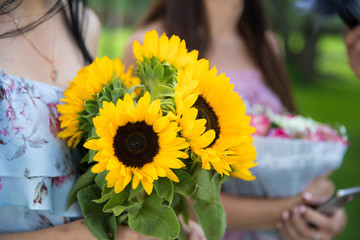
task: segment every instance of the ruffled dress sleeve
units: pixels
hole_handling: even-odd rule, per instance
[[[46,84],[6,74],[0,70],[0,233],[11,232],[31,231],[65,223],[72,218],[82,217],[79,205],[74,204],[68,209],[66,208],[68,195],[78,175],[79,154],[67,147],[66,143],[57,137],[60,127],[58,119],[59,115],[56,107],[63,95],[63,89]]]

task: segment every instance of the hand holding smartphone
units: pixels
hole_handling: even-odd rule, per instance
[[[346,189],[341,189],[337,190],[335,194],[328,200],[322,204],[317,207],[316,206],[316,210],[323,214],[330,216],[339,208],[343,207],[344,206],[356,197],[360,195],[360,186],[350,188]]]

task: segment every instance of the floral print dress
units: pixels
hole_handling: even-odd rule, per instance
[[[63,97],[63,89],[43,83],[6,74],[0,68],[0,233],[31,231],[66,223],[72,218],[82,217],[78,205],[74,204],[67,210],[67,198],[77,176],[77,167],[79,160],[79,155],[67,147],[66,143],[57,137],[60,127],[58,119],[59,115],[56,106]]]

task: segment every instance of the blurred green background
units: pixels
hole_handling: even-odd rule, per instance
[[[293,83],[293,91],[300,114],[311,117],[316,120],[333,125],[342,124],[346,126],[348,133],[350,145],[345,157],[342,167],[334,172],[331,177],[337,188],[347,188],[360,184],[360,79],[355,76],[349,67],[343,38],[346,28],[338,17],[327,18],[296,8],[294,0],[266,0],[265,3],[272,29],[277,33],[282,44],[288,67]],[[98,56],[121,57],[128,38],[134,30],[136,24],[148,7],[150,0],[108,0],[104,1],[90,0],[90,5],[101,19],[103,26],[100,41]],[[348,223],[344,233],[335,239],[339,240],[360,239],[360,197],[347,205]]]

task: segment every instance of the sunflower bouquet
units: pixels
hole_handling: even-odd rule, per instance
[[[192,198],[194,211],[208,239],[220,239],[224,233],[226,225],[226,218],[219,196],[221,185],[230,175],[247,180],[255,179],[249,169],[255,166],[254,160],[256,156],[251,135],[255,130],[250,125],[250,117],[245,115],[245,106],[224,74],[218,75],[216,68],[210,68],[207,60],[198,60],[198,51],[187,51],[185,42],[175,35],[169,38],[164,34],[160,38],[155,30],[145,34],[144,44],[135,41],[133,47],[137,68],[126,71],[120,60],[114,60],[104,57],[83,68],[65,92],[64,104],[58,106],[62,130],[58,137],[68,138],[68,145],[74,147],[83,141],[87,152],[82,161],[86,171],[77,181],[70,194],[69,204],[78,201],[85,218],[85,223],[97,239],[114,239],[116,224],[126,224],[139,233],[163,239],[185,238],[177,216],[182,214],[185,224],[189,221],[189,209],[188,200]]]

